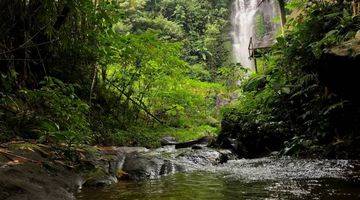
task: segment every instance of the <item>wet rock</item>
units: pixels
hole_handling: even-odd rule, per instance
[[[278,151],[274,151],[270,153],[270,156],[276,157],[280,155],[280,152]]]
[[[68,152],[68,148],[61,146],[51,146],[21,142],[2,144],[0,159],[0,199],[21,199],[58,200],[67,200],[74,199],[73,193],[84,186],[103,186],[112,184],[117,182],[117,178],[124,162],[126,153],[131,152],[145,152],[146,148],[125,148],[109,147],[105,148],[87,147],[83,149],[73,149],[71,153],[72,158],[77,160],[76,163],[61,153]]]
[[[84,186],[89,187],[100,187],[109,186],[118,182],[118,181],[117,177],[113,176],[111,176],[103,175],[105,176],[95,177],[88,180],[84,183]]]
[[[166,137],[162,138],[161,143],[162,146],[173,145],[175,145],[175,148],[179,149],[180,148],[187,148],[191,147],[195,145],[201,145],[208,146],[213,143],[216,139],[214,137],[210,136],[206,136],[198,139],[185,142],[178,142],[172,137]]]
[[[98,187],[107,186],[118,182],[117,178],[113,175],[109,174],[110,173],[103,168],[99,167],[88,173],[84,176],[86,176],[86,180],[85,181],[84,186],[91,187]]]
[[[202,149],[206,147],[206,145],[195,144],[197,145],[193,145],[191,148],[196,150],[197,149]]]
[[[184,167],[181,166],[172,162],[169,160],[164,160],[164,164],[161,167],[159,176],[160,175],[161,176],[172,174],[178,172],[185,171]]]
[[[73,153],[78,159],[77,164],[72,161],[68,161],[53,154],[54,150],[47,146],[41,147],[37,145],[25,144],[11,148],[13,153],[24,156],[23,160],[19,159],[15,162],[8,157],[0,155],[0,199],[37,199],[42,200],[53,199],[70,200],[74,199],[73,193],[83,187],[101,187],[110,185],[116,183],[120,179],[127,178],[133,180],[155,179],[164,176],[178,172],[186,172],[196,170],[203,170],[209,167],[216,165],[229,159],[230,155],[229,151],[217,150],[206,147],[206,143],[193,146],[194,149],[190,148],[175,149],[175,145],[167,146],[152,150],[144,148],[132,147],[85,147],[82,149],[77,149]],[[28,160],[24,157],[32,158]]]
[[[223,150],[218,150],[218,151],[220,154],[219,161],[218,159],[219,164],[227,163],[229,160],[233,160],[237,159],[237,156],[233,153],[232,152],[232,151],[225,149],[221,149]]]
[[[122,154],[138,153],[142,153],[149,152],[150,150],[144,147],[112,147],[115,148],[116,152]]]
[[[170,145],[174,145],[178,143],[176,139],[173,137],[168,136],[163,138],[162,138],[160,142],[162,146]]]
[[[237,140],[226,136],[226,134],[221,134],[218,138],[217,142],[220,147],[222,148],[229,149],[235,152],[237,151],[239,145],[238,144]]]
[[[128,173],[129,178],[134,180],[151,179],[157,178],[161,176],[172,174],[178,172],[186,172],[196,170],[201,170],[207,167],[210,167],[229,160],[232,154],[231,151],[220,151],[213,149],[207,147],[203,145],[198,146],[202,148],[195,149],[189,148],[175,149],[174,146],[167,146],[144,153],[140,153],[128,154],[125,161],[123,168],[124,172]]]
[[[207,136],[194,140],[186,142],[179,143],[175,144],[175,148],[179,149],[180,148],[186,148],[191,147],[195,145],[201,145],[208,146],[216,140],[214,137],[210,136]]]
[[[202,149],[196,150],[192,150],[188,149],[179,154],[176,158],[180,160],[182,164],[183,163],[189,165],[189,164],[196,168],[200,166],[210,166],[218,164],[219,159],[221,154],[217,151],[209,148],[204,148]]]
[[[60,166],[56,166],[55,171],[50,171],[45,168],[33,163],[21,163],[23,164],[11,165],[3,165],[0,169],[0,199],[9,200],[35,199],[38,200],[71,200],[75,199],[73,193],[80,187],[81,179],[78,175]]]
[[[148,155],[141,155],[135,154],[137,155],[132,155],[127,157],[124,164],[123,170],[127,173],[129,174],[129,178],[135,180],[149,179],[153,179],[158,177],[160,173],[162,165],[164,164],[164,160]]]

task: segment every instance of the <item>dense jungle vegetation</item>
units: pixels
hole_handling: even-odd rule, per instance
[[[359,57],[359,49],[348,48],[345,55],[340,56],[331,50],[352,40],[359,40],[357,33],[360,27],[359,15],[353,15],[349,1],[315,1],[295,0],[285,4],[289,20],[272,48],[261,52],[261,56],[258,60],[260,72],[250,72],[239,65],[232,63],[231,55],[230,24],[229,20],[231,0],[41,0],[0,0],[1,21],[0,44],[0,141],[5,142],[13,140],[32,140],[44,143],[65,143],[70,146],[79,144],[124,145],[156,147],[163,136],[171,135],[180,140],[188,140],[207,135],[220,135],[218,141],[220,146],[229,146],[243,156],[252,157],[264,155],[276,150],[286,155],[340,157],[359,157],[360,106],[356,90],[351,89],[356,85]]]
[[[222,134],[219,139],[223,145],[232,147],[240,154],[249,157],[255,157],[268,154],[272,151],[281,150],[281,155],[295,155],[301,157],[358,158],[360,154],[359,141],[360,110],[359,99],[356,90],[356,75],[359,71],[359,39],[360,19],[358,13],[353,13],[350,2],[340,1],[291,1],[286,7],[293,11],[289,18],[283,35],[277,38],[277,43],[269,50],[263,50],[259,63],[260,73],[254,74],[243,82],[239,100],[223,110]]]
[[[219,124],[219,107],[216,103],[216,99],[221,98],[225,99],[230,90],[227,85],[232,86],[243,72],[228,61],[230,43],[228,36],[229,0],[213,0],[209,1],[183,0],[179,1],[167,0],[123,0],[119,1],[97,0],[56,1],[52,0],[41,1],[35,0],[5,0],[0,2],[1,14],[0,61],[1,65],[1,100],[0,121],[1,142],[19,138],[34,139],[43,142],[64,142],[70,144],[104,144],[157,146],[159,138],[165,135],[173,135],[182,140],[216,134]]]

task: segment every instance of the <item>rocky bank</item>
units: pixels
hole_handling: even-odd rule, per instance
[[[100,187],[116,183],[121,179],[141,180],[146,179],[153,179],[178,172],[186,172],[201,169],[204,167],[216,165],[225,162],[233,157],[230,151],[211,149],[204,146],[199,146],[192,148],[175,149],[174,145],[152,150],[140,147],[92,147],[88,146],[76,149],[69,149],[65,146],[51,146],[26,142],[14,142],[0,145],[0,199],[9,200],[37,199],[38,200],[68,200],[75,199],[74,194],[84,187]]]

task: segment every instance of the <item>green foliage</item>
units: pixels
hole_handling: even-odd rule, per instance
[[[234,90],[236,82],[230,80],[244,73],[237,69],[235,74],[231,75],[231,68],[221,67],[227,66],[229,43],[227,32],[230,0],[213,1],[180,0],[129,0],[113,1],[103,0],[45,1],[5,0],[0,3],[3,16],[0,23],[4,31],[0,33],[0,71],[1,119],[0,130],[4,141],[17,138],[34,139],[43,142],[64,142],[68,144],[91,143],[125,145],[141,145],[156,146],[159,138],[163,136],[162,130],[177,127],[180,131],[173,131],[174,135],[179,134],[181,138],[193,138],[207,131],[214,133],[219,125],[218,119],[219,115],[216,99],[219,93],[230,92],[223,87],[230,83]],[[144,130],[134,131],[135,127],[143,127]],[[159,133],[150,131],[157,128]],[[221,72],[221,81],[217,77]]]
[[[243,81],[246,77],[248,73],[248,69],[236,64],[237,65],[233,64],[234,65],[224,66],[219,68],[218,71],[218,81],[223,83],[229,91],[233,91],[237,89],[239,85],[239,83]]]
[[[293,0],[286,3],[286,8],[290,10],[301,9],[301,8],[305,8],[306,4],[309,1],[305,0]]]
[[[258,13],[255,18],[255,22],[256,30],[255,28],[256,37],[260,39],[265,36],[266,32],[265,22],[263,14],[259,13]]]
[[[208,125],[203,125],[201,126],[194,127],[188,128],[180,128],[158,127],[154,128],[144,127],[133,127],[126,131],[120,131],[112,134],[111,139],[114,144],[121,144],[127,146],[139,146],[151,148],[161,147],[160,141],[160,137],[161,138],[168,136],[176,137],[177,141],[183,142],[200,138],[206,136],[215,136],[219,129],[212,127]]]
[[[226,44],[229,40],[226,29],[227,30],[229,26],[228,18],[230,14],[228,7],[232,1],[227,0],[215,1],[207,1],[185,0],[176,1],[170,0],[161,0],[159,1],[149,1],[147,6],[151,7],[153,12],[158,13],[168,20],[176,23],[183,29],[184,37],[183,41],[185,46],[184,53],[185,60],[192,64],[203,62],[206,62],[206,69],[212,71],[213,79],[217,68],[226,62],[228,58],[228,54],[229,50]]]
[[[211,75],[209,71],[205,69],[205,65],[207,64],[201,63],[197,64],[195,64],[191,66],[190,65],[189,76],[190,78],[195,79],[202,81],[211,81]]]
[[[98,94],[97,107],[102,107],[105,111],[96,108],[95,112],[101,112],[103,116],[97,116],[93,124],[99,139],[113,138],[111,132],[118,132],[117,138],[122,138],[120,134],[126,135],[133,127],[140,125],[154,127],[159,126],[154,117],[162,121],[166,126],[188,128],[202,125],[210,114],[213,118],[219,117],[215,105],[216,95],[223,87],[219,84],[205,82],[213,80],[216,73],[216,67],[220,67],[222,63],[226,58],[228,52],[220,48],[226,39],[222,30],[227,24],[226,16],[213,16],[218,12],[224,14],[228,11],[225,3],[215,2],[159,1],[155,2],[151,1],[125,1],[119,6],[127,12],[113,28],[113,34],[106,38],[105,43],[110,43],[111,48],[106,45],[103,50],[104,54],[103,69],[104,88],[108,90]],[[189,20],[186,16],[198,18],[207,18],[206,22]],[[205,7],[213,12],[210,16],[203,11]],[[104,99],[109,106],[99,105]],[[151,136],[145,136],[149,133],[144,131],[143,135],[150,140]],[[188,46],[197,43],[196,47]],[[135,136],[133,141],[141,136]],[[190,60],[190,64],[184,62]],[[111,97],[114,93],[117,97]],[[100,135],[106,135],[105,138]]]
[[[132,22],[132,24],[134,28],[134,32],[142,32],[145,30],[153,30],[158,31],[162,39],[172,40],[177,41],[182,39],[184,34],[182,29],[181,26],[176,23],[177,22],[170,21],[165,18],[161,15],[160,15],[153,18],[151,18],[147,16],[143,17],[141,17]]]
[[[40,83],[43,86],[37,90],[29,90],[25,89],[19,91],[19,98],[15,99],[10,96],[6,96],[2,97],[2,107],[4,119],[3,123],[9,127],[13,127],[12,131],[8,134],[15,136],[19,136],[30,139],[36,139],[43,141],[64,142],[69,145],[84,143],[90,142],[90,133],[89,124],[87,120],[87,114],[89,106],[78,98],[74,92],[74,85],[67,85],[56,79],[48,77],[46,77],[44,81]]]

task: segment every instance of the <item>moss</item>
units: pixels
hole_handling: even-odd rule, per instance
[[[263,14],[261,13],[257,13],[255,19],[255,27],[256,27],[255,29],[256,37],[259,39],[263,38],[265,36],[266,32],[266,26]]]

